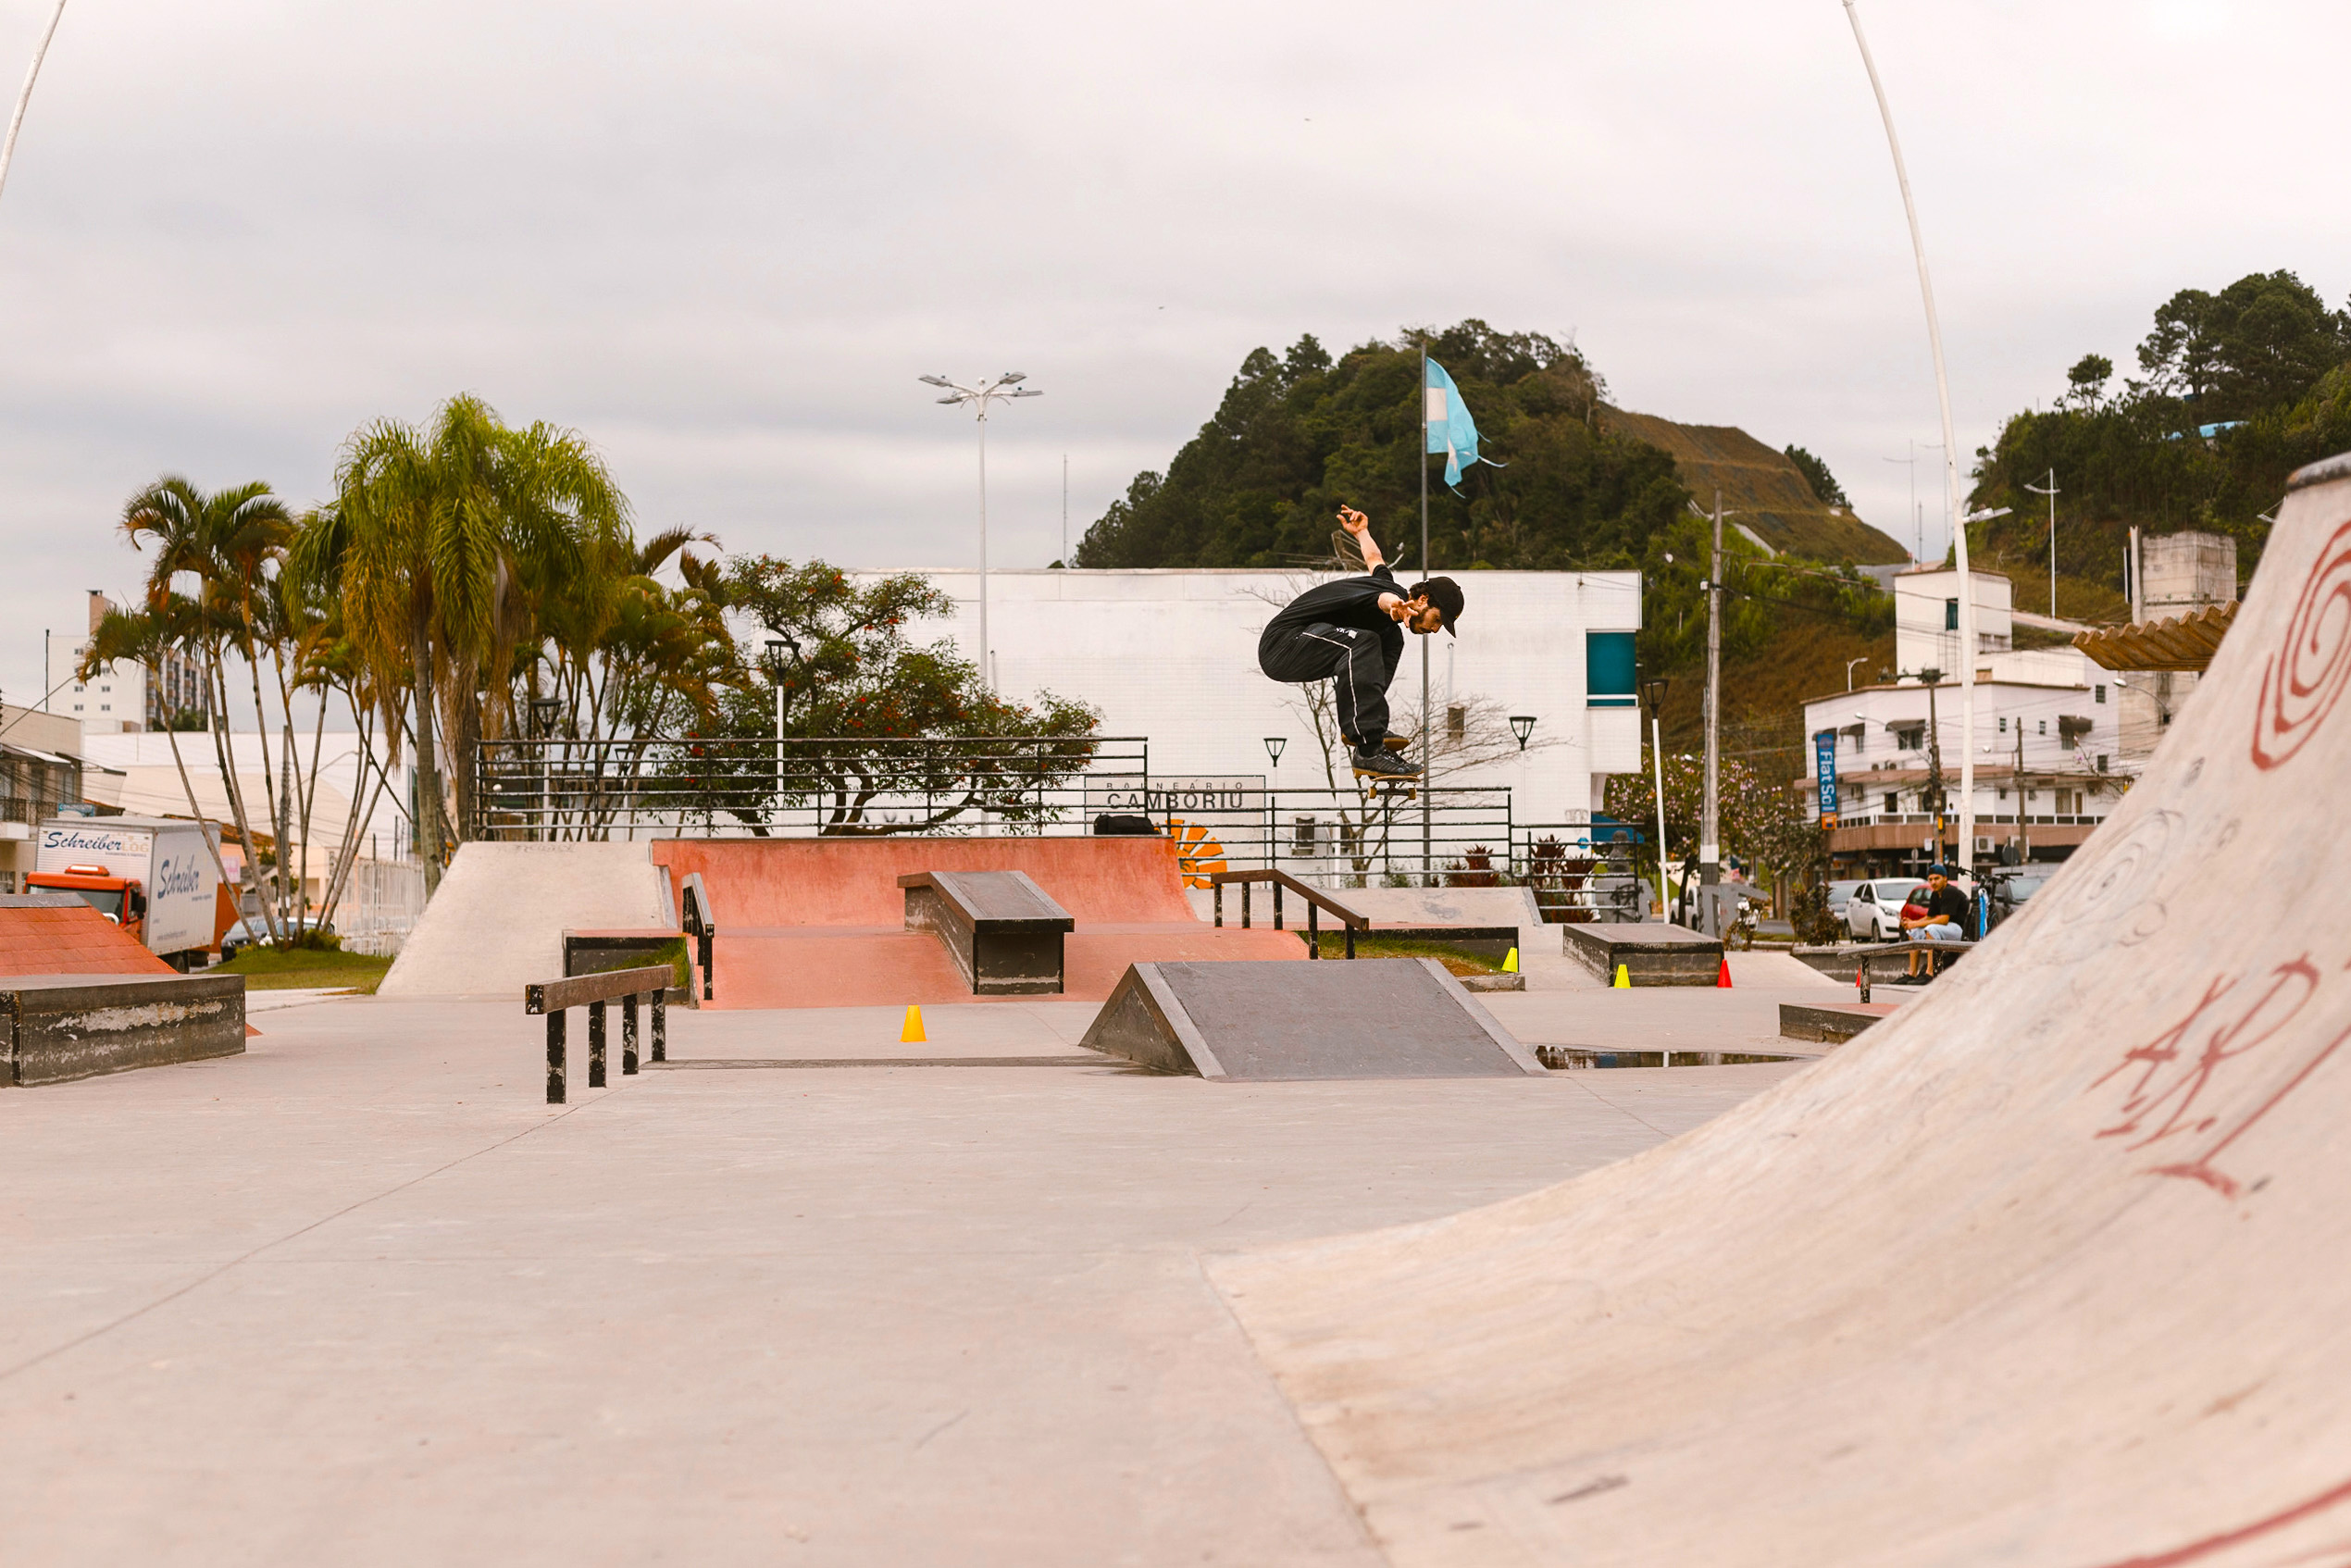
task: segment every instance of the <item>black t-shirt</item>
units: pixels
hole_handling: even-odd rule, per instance
[[[1939,892],[1929,889],[1923,906],[1937,921],[1945,921],[1964,926],[1968,909],[1968,898],[1957,886],[1947,883]]]
[[[1383,563],[1366,576],[1346,578],[1325,583],[1307,591],[1275,615],[1262,635],[1261,648],[1310,624],[1322,623],[1370,631],[1378,638],[1387,666],[1392,675],[1403,653],[1404,635],[1400,626],[1378,607],[1378,599],[1385,594],[1403,595],[1389,567]]]

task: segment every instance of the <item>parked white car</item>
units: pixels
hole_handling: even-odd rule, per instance
[[[1901,909],[1906,902],[1925,902],[1926,885],[1922,878],[1903,877],[1872,879],[1857,884],[1845,906],[1847,929],[1856,940],[1865,941],[1897,941],[1904,936],[1900,924]]]

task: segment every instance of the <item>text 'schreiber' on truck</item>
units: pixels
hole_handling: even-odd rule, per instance
[[[34,872],[26,878],[27,890],[48,890],[75,893],[139,939],[149,950],[182,966],[217,941],[217,875],[205,834],[218,830],[189,821],[122,816],[51,818],[40,826]]]

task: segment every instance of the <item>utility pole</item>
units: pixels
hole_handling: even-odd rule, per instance
[[[1721,880],[1719,822],[1719,771],[1721,609],[1723,558],[1723,512],[1721,492],[1717,488],[1712,520],[1711,559],[1708,585],[1707,680],[1704,708],[1704,783],[1699,852],[1701,885],[1713,886]]]
[[[1062,529],[1062,550],[1060,559],[1065,569],[1070,563],[1068,545],[1068,458],[1065,453],[1063,464]]]
[[[2020,830],[2020,864],[2030,863],[2029,814],[2026,809],[2026,789],[2024,778],[2023,717],[2021,712],[2015,717],[2016,741],[2015,786],[2017,796],[2017,818]]]
[[[1934,820],[1934,862],[1944,862],[1945,783],[1940,757],[1939,723],[1936,715],[1935,689],[1944,672],[1934,667],[1919,671],[1919,677],[1927,689],[1930,715],[1928,728],[1929,745],[1929,773],[1926,790],[1926,803]]]
[[[2049,501],[2049,614],[2052,619],[2057,618],[2057,520],[2054,499],[2059,492],[2055,483],[2053,467],[2048,473],[2048,483],[2046,488],[2025,484],[2024,488],[2030,492],[2046,496]]]

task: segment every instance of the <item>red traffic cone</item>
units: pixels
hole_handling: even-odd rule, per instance
[[[1721,961],[1716,985],[1717,989],[1733,989],[1733,982],[1726,954]]]

